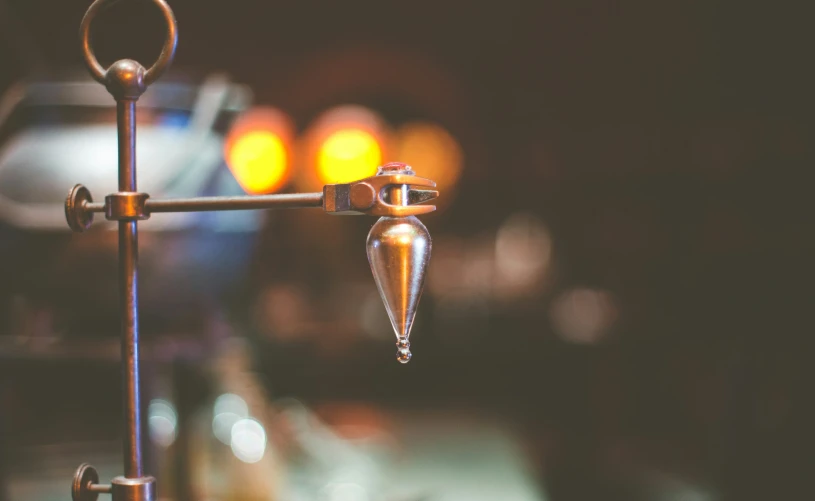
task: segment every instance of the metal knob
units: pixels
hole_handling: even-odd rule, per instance
[[[72,497],[73,501],[96,501],[100,493],[111,493],[112,488],[110,484],[99,484],[99,476],[95,468],[87,463],[83,463],[78,468],[75,473],[72,485]]]

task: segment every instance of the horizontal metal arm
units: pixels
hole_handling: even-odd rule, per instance
[[[294,194],[257,195],[247,196],[225,196],[170,199],[147,199],[145,206],[148,213],[175,212],[218,211],[225,210],[278,209],[305,208],[322,208],[323,198],[323,193],[299,193]]]
[[[323,204],[323,193],[299,193],[291,194],[223,196],[165,199],[148,199],[143,203],[147,213],[192,212],[232,210],[315,208],[320,208]],[[94,213],[103,213],[106,209],[106,204],[99,202],[86,202],[83,207],[86,211]]]
[[[131,221],[148,219],[152,213],[272,209],[321,208],[328,214],[363,214],[375,216],[403,217],[424,214],[435,210],[435,206],[421,204],[438,196],[437,190],[421,188],[436,188],[433,181],[402,173],[392,174],[381,174],[350,183],[325,185],[322,192],[312,193],[224,196],[165,199],[151,199],[148,194],[131,191],[120,191],[107,195],[104,203],[94,202],[89,191],[82,185],[73,186],[65,203],[65,213],[69,226],[75,231],[83,231],[90,227],[94,213],[105,213],[106,220]],[[404,190],[406,203],[395,203],[385,195],[391,187],[400,187]]]
[[[234,210],[288,209],[301,208],[323,208],[324,193],[314,193],[199,197],[171,199],[150,199],[147,194],[131,192],[118,192],[107,196],[104,203],[93,201],[89,191],[83,185],[75,185],[65,202],[65,213],[69,226],[75,231],[81,232],[89,228],[93,221],[93,213],[104,213],[108,220],[139,220],[148,219],[152,213],[189,212]]]

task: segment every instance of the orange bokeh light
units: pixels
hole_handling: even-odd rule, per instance
[[[290,146],[292,134],[292,128],[288,117],[273,108],[255,108],[247,112],[237,120],[230,131],[225,147],[225,158],[233,175],[244,191],[251,194],[271,193],[283,187],[288,179],[290,168]]]
[[[373,110],[357,105],[342,105],[325,111],[311,124],[299,144],[300,148],[298,156],[302,162],[297,174],[298,188],[305,191],[318,190],[324,185],[349,182],[375,175],[378,166],[385,162],[388,156],[389,131],[385,123]]]
[[[236,179],[243,189],[250,193],[268,193],[274,191],[281,186],[286,175],[288,156],[284,145],[280,137],[268,131],[259,130],[248,132],[237,138],[227,154],[227,161]]]
[[[382,160],[382,152],[378,140],[370,133],[358,128],[349,128],[339,130],[329,135],[320,146],[317,158],[317,173],[320,180],[323,184],[343,183],[353,181],[374,175]]]

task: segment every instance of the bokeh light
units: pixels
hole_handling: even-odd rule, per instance
[[[278,190],[284,186],[289,177],[291,154],[292,127],[289,118],[281,112],[272,108],[255,108],[243,114],[231,127],[225,146],[225,159],[236,180],[247,193],[254,194],[270,193]]]
[[[497,232],[495,243],[495,293],[500,296],[505,295],[513,297],[518,294],[526,293],[543,282],[550,269],[552,258],[552,239],[548,230],[542,221],[533,215],[526,213],[516,213],[506,219]]]
[[[365,107],[354,105],[345,105],[330,109],[319,116],[309,127],[301,142],[302,164],[297,175],[298,188],[307,191],[313,191],[321,189],[323,185],[349,182],[375,175],[378,166],[386,162],[389,150],[390,134],[384,121],[373,111]]]
[[[250,193],[268,193],[279,187],[286,173],[287,154],[280,138],[275,134],[265,131],[252,131],[237,139],[228,154],[227,160],[237,180],[244,190]]]
[[[593,288],[577,287],[565,291],[555,298],[551,305],[550,314],[555,333],[568,342],[579,344],[594,344],[606,336],[618,317],[618,309],[613,297],[609,292]]]
[[[169,447],[175,441],[177,432],[177,414],[175,408],[170,402],[160,399],[153,399],[148,406],[148,427],[150,439],[156,444],[162,447]]]
[[[326,493],[328,501],[368,501],[370,498],[365,488],[358,483],[350,482],[336,482],[329,484],[324,490],[325,495]]]
[[[400,127],[395,136],[393,158],[399,161],[411,165],[419,176],[432,179],[436,182],[439,190],[449,189],[457,183],[461,176],[463,168],[463,152],[458,142],[447,130],[437,124],[426,122],[411,122]]]
[[[214,434],[218,440],[227,445],[231,443],[231,434],[233,426],[242,419],[247,418],[249,414],[247,405],[243,398],[235,394],[227,393],[219,396],[216,400],[214,405],[212,426]]]
[[[344,183],[371,176],[375,173],[382,160],[382,150],[377,140],[371,133],[356,128],[340,129],[328,136],[320,147],[317,160],[317,170],[320,181],[324,184]]]
[[[263,458],[265,452],[267,440],[265,429],[257,420],[250,418],[238,420],[232,427],[231,432],[230,446],[235,456],[240,460],[247,463],[255,463],[259,461]]]

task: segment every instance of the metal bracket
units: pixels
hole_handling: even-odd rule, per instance
[[[72,501],[96,501],[100,493],[111,494],[113,501],[154,501],[156,497],[156,479],[151,476],[135,478],[128,478],[121,476],[115,477],[110,484],[99,484],[99,476],[97,470],[88,463],[84,463],[76,470],[72,486]]]
[[[145,220],[150,218],[149,212],[146,209],[146,202],[149,197],[147,193],[129,192],[118,192],[106,196],[105,201],[105,215],[107,220],[124,221]]]
[[[156,479],[151,476],[136,478],[128,478],[119,476],[112,479],[112,488],[111,492],[113,501],[154,501],[156,498]]]
[[[363,214],[375,216],[403,217],[424,214],[434,211],[436,207],[431,205],[413,205],[433,199],[438,196],[438,191],[417,189],[415,188],[435,188],[435,182],[424,178],[405,174],[390,174],[373,176],[359,181],[343,184],[325,185],[323,192],[323,207],[325,212],[333,214]],[[408,187],[408,205],[397,205],[389,203],[387,199],[388,188],[399,187]]]

